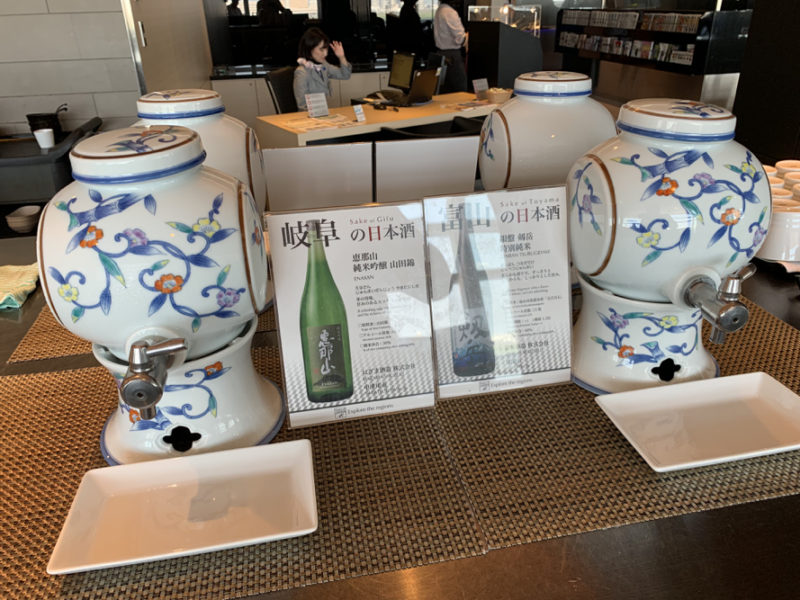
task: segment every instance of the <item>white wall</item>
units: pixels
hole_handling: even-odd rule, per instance
[[[60,114],[62,125],[66,131],[96,115],[104,119],[104,129],[126,126],[135,121],[135,103],[139,95],[137,79],[119,0],[0,0],[0,134],[24,133],[29,131],[25,114],[35,112],[52,112],[63,102],[69,103],[69,112]]]

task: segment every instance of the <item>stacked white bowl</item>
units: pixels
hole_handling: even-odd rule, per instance
[[[785,160],[777,162],[774,175],[770,172],[772,168],[765,164],[765,170],[770,177],[770,186],[772,197],[772,219],[766,239],[755,256],[765,260],[791,262],[800,262],[800,160]],[[782,186],[777,182],[772,180],[777,177],[783,182]]]

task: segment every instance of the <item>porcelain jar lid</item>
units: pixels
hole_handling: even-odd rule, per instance
[[[620,130],[632,133],[669,140],[692,142],[714,142],[727,141],[734,138],[736,118],[731,112],[721,107],[696,101],[663,98],[639,99],[631,101],[621,107],[617,124]]]
[[[206,157],[199,135],[194,131],[184,127],[169,125],[155,126],[135,126],[101,133],[81,141],[69,152],[74,180],[90,184],[127,184],[170,176],[200,165]]]
[[[225,112],[225,108],[218,92],[212,90],[198,89],[179,89],[173,90],[151,92],[139,98],[137,102],[137,111],[138,117],[146,119],[168,119],[201,117]]]
[[[584,74],[565,71],[539,71],[522,74],[515,79],[514,92],[517,96],[552,98],[564,98],[586,96],[590,95],[592,87],[591,78]]]

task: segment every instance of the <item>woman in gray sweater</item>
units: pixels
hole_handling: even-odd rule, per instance
[[[299,110],[307,110],[305,95],[313,93],[323,93],[330,97],[329,79],[349,79],[352,71],[351,66],[346,59],[344,50],[341,43],[336,41],[330,42],[326,34],[318,28],[312,27],[304,33],[299,43],[298,54],[298,66],[294,72],[293,91]],[[326,60],[329,47],[340,62],[339,68],[330,64]]]

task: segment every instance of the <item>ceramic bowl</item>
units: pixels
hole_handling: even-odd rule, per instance
[[[485,120],[482,128],[479,156],[479,168],[484,189],[491,190],[504,188],[563,184],[571,165],[579,156],[616,133],[613,120],[607,109],[589,97],[591,93],[591,79],[583,74],[560,71],[540,71],[521,75],[515,79],[514,92],[515,96],[493,111]]]
[[[641,99],[623,105],[619,117],[620,134],[588,152],[573,165],[567,181],[569,209],[570,245],[574,264],[580,272],[602,288],[622,296],[661,303],[676,298],[677,287],[690,273],[712,270],[722,277],[741,267],[755,255],[768,230],[770,218],[770,189],[765,173],[755,155],[733,140],[736,118],[726,109],[694,101],[671,99]]]
[[[779,188],[775,188],[771,187],[770,191],[773,202],[780,200],[791,200],[794,198],[794,194],[792,190],[787,189],[784,187]]]
[[[773,212],[786,211],[795,211],[800,210],[800,202],[796,199],[773,199]]]
[[[216,91],[203,89],[176,89],[148,93],[137,100],[137,112],[140,119],[135,125],[157,125],[172,124],[193,129],[199,133],[207,155],[205,166],[216,168],[237,178],[248,186],[260,212],[264,211],[266,203],[266,186],[262,152],[254,131],[243,122],[226,114],[221,96]]]
[[[37,245],[40,275],[47,303],[59,322],[76,335],[107,348],[116,358],[127,360],[130,343],[149,336],[187,339],[189,359],[206,355],[236,337],[248,321],[265,307],[267,288],[267,270],[260,215],[246,186],[231,176],[202,166],[205,155],[198,133],[183,127],[167,125],[156,127],[134,127],[102,133],[79,142],[70,153],[74,181],[58,192],[45,208],[40,220]]]
[[[800,261],[800,204],[796,210],[782,210],[776,209],[768,235],[764,243],[757,253],[758,257],[766,260],[795,262]]]
[[[777,175],[782,178],[789,172],[796,172],[800,171],[800,160],[789,159],[785,160],[779,161],[775,164],[777,171]]]
[[[14,231],[20,233],[27,233],[33,231],[38,221],[41,210],[41,207],[37,205],[26,205],[16,209],[5,217],[8,226]]]
[[[772,176],[768,176],[768,182],[771,188],[785,188],[785,183],[784,179],[778,177]]]
[[[800,171],[792,171],[785,174],[783,178],[784,184],[785,189],[789,190],[793,190],[794,186],[800,184]]]

